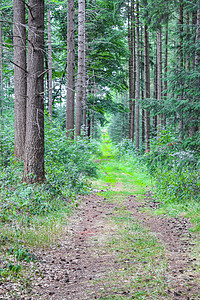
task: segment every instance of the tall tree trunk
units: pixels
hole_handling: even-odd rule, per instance
[[[141,68],[140,66],[141,72],[141,98],[143,101],[144,97],[144,76],[143,59],[143,51],[142,42],[140,46],[141,50],[141,55],[140,53],[141,59]],[[145,112],[143,108],[142,111],[142,144],[145,144]],[[140,29],[141,33],[141,43],[143,40],[143,28],[141,25],[141,31]]]
[[[135,10],[134,12],[135,1],[131,0],[131,10],[129,26],[129,49],[130,53],[129,66],[129,139],[134,140],[135,122],[135,84],[136,80],[135,71]]]
[[[195,28],[196,30],[197,19],[197,15],[194,11],[192,14],[192,33],[194,37],[193,42],[194,40],[194,45],[196,41]],[[192,58],[193,56],[192,63],[192,68],[194,71],[195,65],[195,53],[193,53]]]
[[[76,106],[76,136],[80,136],[81,134],[81,129],[82,109],[82,103],[84,92],[84,88],[85,88],[83,79],[84,77],[84,71],[85,53],[84,55],[85,47],[85,0],[79,0],[78,3],[78,66],[77,85]]]
[[[156,61],[154,67],[154,93],[153,91],[154,99],[158,100],[156,99],[158,99],[157,86],[157,44],[156,46],[155,53]],[[157,125],[158,121],[157,123],[158,118],[157,115],[154,115],[153,118],[153,126],[155,136],[157,132]]]
[[[86,79],[87,69],[87,64],[86,47],[86,29],[85,27],[84,36],[84,67],[83,84],[83,97],[82,101],[83,107],[83,125],[85,136],[87,133],[87,120],[86,116],[87,112],[87,101],[86,96],[87,98],[86,91],[87,93],[86,88],[86,81],[87,77]],[[86,8],[85,9],[86,11]]]
[[[200,32],[200,3],[198,0],[197,16],[197,23],[196,34],[196,38],[195,43],[196,41],[196,47],[197,49],[195,55],[195,66],[196,68],[199,64],[199,48]]]
[[[182,73],[183,67],[183,0],[180,0],[179,11],[179,48],[178,46],[179,52],[179,60],[180,70]],[[182,139],[183,135],[183,112],[181,112],[179,118],[180,116],[179,127],[179,139]],[[179,100],[182,101],[182,92],[179,96]],[[182,87],[182,82],[180,82],[180,83]]]
[[[127,131],[127,123],[128,117],[127,112],[124,112],[123,119],[123,138],[128,138]],[[126,92],[124,96],[124,105],[127,110],[128,107],[128,93]]]
[[[189,38],[190,30],[190,14],[188,11],[186,17],[187,31],[187,38]],[[190,69],[190,56],[191,58],[189,51],[187,50],[188,51],[186,59],[186,67],[189,71]]]
[[[75,84],[75,39],[74,18],[74,0],[68,0],[67,24],[67,95],[66,116],[66,136],[69,137],[69,136],[73,138],[74,136],[74,106]]]
[[[165,62],[164,66],[165,72],[164,70],[165,74],[165,78],[164,85],[165,92],[164,97],[165,95],[165,101],[167,98],[167,94],[168,82],[167,78],[168,66],[168,19],[167,21],[166,27],[165,42]],[[166,126],[166,118],[164,115],[163,121],[163,125]]]
[[[48,97],[49,95],[48,103],[48,107],[49,111],[50,123],[52,120],[52,51],[51,34],[51,12],[49,6],[47,11],[48,17],[48,74],[49,72],[48,81]]]
[[[139,127],[139,110],[140,90],[140,43],[139,26],[139,1],[137,0],[137,9],[136,7],[137,13],[137,20],[136,18],[137,26],[137,31],[136,29],[137,37],[136,35],[137,44],[136,69],[137,74],[136,85],[136,127],[135,136],[136,134],[135,141],[135,147],[137,152],[139,149],[139,136],[140,132]]]
[[[26,124],[26,136],[24,160],[24,168],[23,181],[28,183],[41,182],[45,181],[44,164],[44,89],[43,83],[44,71],[44,0],[29,0],[28,27],[28,51],[27,72],[28,70],[27,79],[27,108],[26,112],[28,117]]]
[[[199,68],[199,60],[200,52],[199,48],[200,32],[200,1],[198,0],[197,15],[197,20],[196,37],[196,41],[195,39],[196,45],[195,62],[195,67],[198,68]],[[194,134],[200,130],[200,126],[199,128],[196,124],[195,126],[193,126],[192,130],[192,134]]]
[[[160,26],[157,32],[157,97],[158,101],[161,101],[162,99],[162,33],[161,26]],[[161,129],[162,121],[162,114],[160,114],[158,118],[158,133]]]
[[[3,90],[3,39],[2,22],[0,25],[0,142],[1,160],[1,166],[3,169],[4,163],[3,146],[3,137],[2,133],[3,129],[3,93],[4,95]],[[2,15],[1,12],[1,1],[0,4],[0,15]]]
[[[144,43],[145,51],[144,49],[145,54],[144,59],[145,79],[145,97],[146,99],[150,99],[150,68],[149,49],[149,35],[147,25],[145,25],[144,30]],[[150,148],[150,112],[146,110],[145,113],[145,149],[147,152]]]
[[[14,55],[14,87],[15,99],[14,103],[15,115],[15,141],[14,152],[15,156],[19,159],[23,157],[25,144],[26,126],[26,96],[27,90],[26,67],[26,38],[25,15],[25,2],[20,0],[13,0],[13,33]]]

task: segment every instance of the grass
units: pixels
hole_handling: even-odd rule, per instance
[[[114,237],[109,237],[104,247],[105,251],[111,252],[115,258],[117,264],[117,268],[108,272],[106,276],[101,280],[94,281],[94,285],[103,284],[103,289],[98,294],[99,299],[126,299],[130,297],[133,299],[171,299],[169,295],[170,285],[170,281],[167,275],[167,262],[165,256],[165,251],[162,245],[158,241],[155,236],[146,229],[141,226],[124,204],[128,195],[137,195],[137,201],[143,198],[145,192],[150,184],[150,179],[144,173],[125,162],[114,159],[114,155],[111,155],[112,147],[107,141],[106,146],[102,148],[103,159],[99,167],[99,178],[93,181],[93,187],[102,189],[98,194],[106,200],[115,204],[112,215],[107,217],[111,228],[116,228]]]
[[[98,285],[102,283],[104,287],[99,296],[99,299],[127,299],[127,296],[133,299],[171,299],[169,295],[170,285],[170,281],[166,274],[167,274],[167,264],[164,247],[159,243],[154,235],[140,225],[131,213],[123,204],[127,195],[122,192],[111,191],[107,192],[101,192],[100,194],[104,196],[107,201],[117,204],[113,210],[112,217],[109,216],[107,222],[109,222],[111,228],[115,228],[115,233],[114,237],[109,237],[106,243],[103,247],[105,251],[111,252],[114,257],[117,264],[117,268],[107,273],[107,274],[102,280],[98,280],[93,283]],[[138,191],[142,192],[139,186],[135,184],[134,187],[138,187]]]
[[[116,159],[115,154],[108,140],[106,146],[102,146],[103,158],[99,167],[99,178],[93,181],[93,186],[100,190],[98,194],[108,201],[116,204],[113,210],[112,215],[107,217],[107,222],[110,222],[109,227],[115,228],[115,235],[108,238],[104,250],[111,253],[115,259],[117,267],[109,271],[104,278],[94,281],[94,285],[103,286],[98,295],[99,299],[125,299],[129,298],[134,299],[172,299],[174,291],[174,284],[168,271],[166,253],[163,246],[149,230],[141,226],[124,204],[128,195],[136,195],[136,201],[142,201],[145,193],[152,183],[149,176],[144,173],[144,168],[139,168],[137,164],[132,160]],[[149,214],[167,214],[171,217],[186,217],[190,218],[194,225],[196,231],[199,227],[199,203],[169,203],[161,203],[160,209],[154,210],[147,209]],[[197,249],[193,249],[198,253]]]

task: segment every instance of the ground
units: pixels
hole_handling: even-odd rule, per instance
[[[19,292],[18,287],[10,282],[0,284],[0,299],[72,299],[76,300],[111,299],[200,299],[199,247],[198,240],[200,236],[191,232],[192,225],[188,219],[182,218],[170,218],[165,215],[157,215],[153,212],[160,204],[154,201],[150,191],[146,191],[146,195],[140,194],[132,187],[118,177],[114,183],[98,182],[94,183],[92,193],[80,197],[78,208],[68,220],[63,237],[59,242],[48,249],[38,250],[36,263],[32,263],[32,270],[30,274],[30,282],[26,291]],[[129,175],[121,173],[125,178]],[[15,295],[13,289],[17,291]]]

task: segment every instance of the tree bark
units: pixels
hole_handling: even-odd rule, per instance
[[[24,160],[24,168],[23,181],[28,183],[41,182],[45,181],[44,164],[44,105],[43,96],[44,88],[43,84],[44,70],[44,0],[29,0],[28,27],[28,51],[27,72],[28,70],[27,79],[27,107],[26,114],[27,112],[26,133],[25,151]]]
[[[196,41],[196,47],[197,49],[195,55],[195,66],[196,68],[199,64],[199,48],[200,32],[200,4],[198,0],[197,16],[197,25],[196,34],[196,38],[195,43]]]
[[[76,106],[76,136],[80,136],[81,134],[81,130],[82,110],[82,103],[84,92],[84,88],[85,88],[83,79],[84,77],[84,71],[85,53],[84,55],[85,47],[85,0],[79,0],[78,3],[78,66],[77,85]]]
[[[165,92],[164,97],[165,95],[165,101],[166,101],[168,94],[167,95],[168,82],[167,77],[168,73],[167,75],[168,69],[168,30],[169,32],[168,27],[168,19],[167,22],[166,26],[165,43],[165,58],[164,69],[165,75],[164,86]],[[164,116],[163,119],[163,124],[166,128],[166,116]]]
[[[2,22],[0,25],[0,142],[1,160],[1,168],[3,168],[4,164],[4,159],[3,142],[3,137],[2,133],[3,129],[3,94],[4,96],[3,89],[3,39]],[[1,11],[1,1],[0,4],[0,13],[2,16]]]
[[[48,97],[49,95],[48,104],[49,114],[50,122],[52,122],[52,51],[51,34],[51,13],[50,8],[47,9],[48,21],[48,71],[49,75],[48,80]]]
[[[136,70],[137,74],[136,85],[136,123],[135,140],[135,147],[137,152],[139,149],[139,132],[140,134],[139,125],[139,108],[140,90],[140,43],[139,26],[139,1],[137,1],[137,6],[136,11],[137,9],[137,15],[136,19],[137,25],[136,33],[137,33],[136,37],[137,43],[137,47],[136,64]]]
[[[145,97],[146,99],[150,99],[150,68],[149,49],[149,35],[147,25],[145,25],[144,30],[144,43],[145,51],[144,49],[145,54],[144,59],[145,79]],[[150,148],[150,112],[146,110],[145,113],[145,149],[147,152]]]
[[[190,14],[191,13],[187,12],[186,20],[187,28],[187,36],[189,39],[190,31]],[[189,57],[191,57],[189,51],[188,51],[186,59],[186,67],[189,71],[190,69],[190,62],[191,58]]]
[[[143,108],[142,110],[142,143],[144,146],[145,142],[145,112]],[[141,99],[144,100],[144,69],[141,65],[140,70],[141,68]],[[141,63],[143,60],[143,50],[142,43],[141,44],[140,46],[141,50],[141,55],[140,53],[141,59]],[[141,31],[140,29],[141,35],[141,39],[140,37],[141,43],[143,40],[143,28],[141,25]]]
[[[135,71],[136,73],[135,66],[135,18],[135,14],[134,10],[135,2],[134,0],[131,0],[131,10],[129,26],[129,49],[130,53],[129,66],[129,140],[130,138],[133,142],[134,140],[135,126],[135,90],[136,76]]]
[[[74,0],[68,0],[67,24],[67,77],[67,95],[66,116],[66,136],[69,137],[73,138],[74,136],[74,106],[75,84],[75,39],[74,18]]]
[[[13,0],[13,33],[14,55],[14,90],[15,98],[14,102],[15,118],[15,138],[14,153],[17,158],[22,158],[24,154],[25,141],[26,129],[26,96],[27,90],[26,67],[26,38],[25,15],[25,2],[20,0]]]
[[[182,72],[183,66],[183,0],[180,0],[179,11],[179,58],[180,72]],[[180,116],[179,127],[179,139],[181,140],[183,136],[183,112],[181,112],[179,118]],[[179,101],[182,101],[182,96],[183,98],[182,92],[179,96]],[[180,82],[180,85],[182,85],[182,82]]]
[[[87,65],[86,47],[86,30],[85,28],[84,35],[84,65],[83,82],[83,97],[82,101],[83,107],[83,128],[85,136],[86,136],[87,132],[87,116],[86,118],[87,110],[87,101],[86,96],[87,98],[86,92],[87,94],[86,87]],[[86,11],[86,8],[85,9]]]
[[[161,101],[162,99],[162,30],[160,26],[157,32],[157,97],[158,101]],[[158,118],[157,122],[158,128],[158,133],[161,129],[162,121],[162,115],[159,115]]]
[[[154,93],[153,91],[154,99],[158,100],[156,99],[158,99],[157,86],[157,43],[156,45],[155,53],[156,61],[154,67]],[[157,130],[157,119],[158,119],[157,115],[154,115],[153,118],[153,125],[154,133],[156,136]]]

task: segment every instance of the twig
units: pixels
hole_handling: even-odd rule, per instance
[[[37,78],[39,78],[50,70],[53,70],[54,68],[50,69],[47,69],[39,75],[38,76]]]
[[[14,62],[11,60],[3,58],[5,59],[3,60],[6,60],[10,62],[21,69],[25,72],[28,73],[27,70],[23,69],[22,67],[18,65]]]

